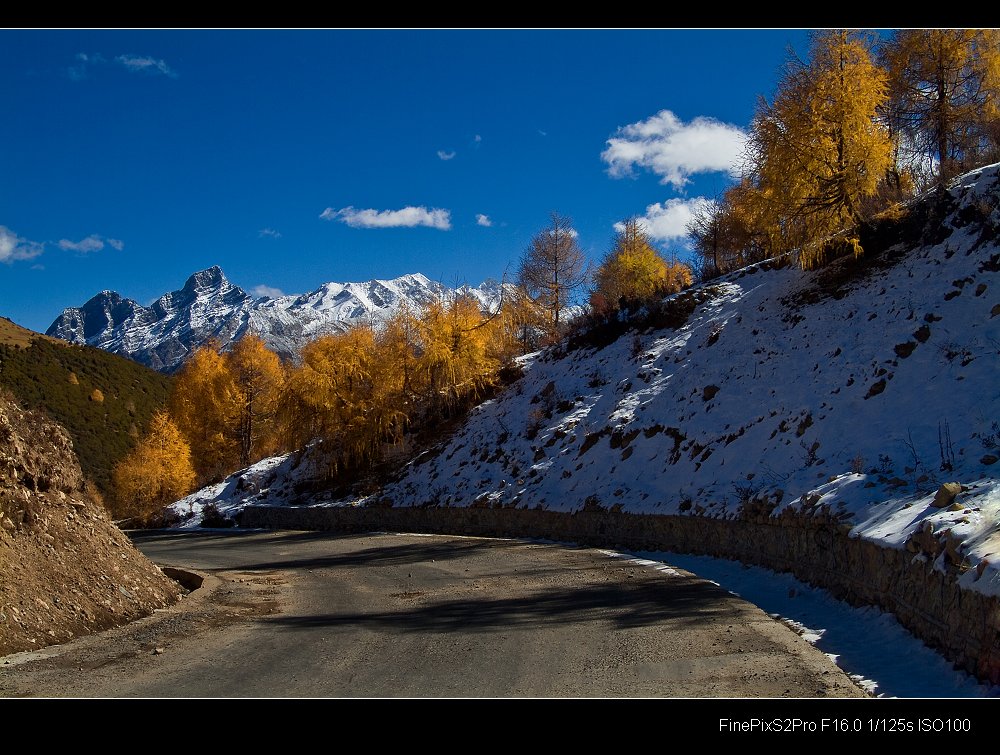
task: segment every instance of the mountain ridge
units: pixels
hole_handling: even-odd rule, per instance
[[[225,347],[249,331],[260,335],[269,347],[284,358],[291,358],[305,342],[326,332],[341,332],[354,324],[372,319],[386,319],[404,305],[418,310],[434,300],[459,293],[471,296],[485,309],[493,308],[500,298],[502,284],[490,278],[476,287],[464,286],[453,289],[414,272],[391,279],[373,279],[363,282],[328,282],[305,294],[256,297],[229,281],[220,266],[216,265],[191,274],[180,289],[164,293],[147,307],[110,289],[100,291],[79,307],[66,307],[44,334],[73,343],[91,345],[126,357],[163,372],[174,372],[191,352],[212,338]]]

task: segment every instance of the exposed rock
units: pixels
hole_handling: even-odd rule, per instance
[[[942,545],[931,521],[925,520],[920,528],[914,531],[907,540],[905,545],[908,551],[915,553],[920,553],[928,555],[932,559],[936,558],[942,550]]]
[[[941,538],[943,545],[946,560],[950,564],[957,566],[961,565],[964,559],[961,553],[962,540],[953,534],[950,528],[943,533]]]
[[[943,508],[950,506],[962,489],[961,483],[955,482],[949,482],[941,485],[937,492],[931,505],[936,508]]]
[[[803,494],[800,500],[803,507],[812,507],[818,504],[822,497],[821,493],[813,492],[808,492],[810,493]]]
[[[711,400],[716,396],[720,389],[720,387],[716,385],[709,385],[704,387],[702,395],[703,400],[707,402]]]
[[[886,386],[886,379],[881,379],[870,386],[868,391],[864,398],[867,399],[878,395],[882,393]]]
[[[997,462],[1000,458],[993,454],[987,454],[980,458],[980,463],[984,465],[991,465]]]

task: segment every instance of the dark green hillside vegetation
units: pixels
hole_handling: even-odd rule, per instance
[[[111,469],[135,444],[139,436],[143,434],[153,413],[165,406],[171,382],[171,378],[129,360],[95,348],[70,345],[40,336],[5,321],[6,330],[18,329],[22,337],[0,339],[0,386],[10,391],[25,409],[42,411],[64,426],[71,435],[83,472],[105,497],[111,493]]]

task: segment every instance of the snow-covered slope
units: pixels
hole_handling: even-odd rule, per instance
[[[694,308],[683,327],[628,334],[603,348],[555,349],[525,358],[525,376],[496,399],[479,406],[461,429],[439,449],[413,460],[399,479],[374,496],[397,505],[504,506],[570,511],[593,505],[635,512],[735,517],[744,505],[759,505],[776,517],[788,509],[826,512],[853,526],[854,534],[894,548],[910,547],[966,569],[961,582],[983,592],[1000,594],[1000,280],[1000,165],[966,175],[951,187],[954,200],[942,219],[922,205],[914,206],[908,227],[911,238],[860,266],[845,261],[813,273],[766,262],[677,295],[674,304],[688,301]],[[229,513],[248,503],[303,503],[293,486],[309,466],[295,467],[290,458],[268,461],[176,504],[178,512],[197,511],[210,500]],[[947,481],[963,485],[954,504],[934,507],[935,492]],[[322,506],[358,502],[312,500]]]
[[[288,358],[305,342],[323,333],[340,331],[359,321],[387,318],[405,304],[416,310],[439,297],[454,294],[453,290],[416,273],[389,280],[373,280],[363,283],[327,283],[312,292],[298,296],[256,298],[227,280],[222,270],[218,266],[193,274],[180,290],[165,294],[147,308],[113,291],[102,291],[81,307],[66,308],[45,333],[74,343],[87,344],[132,358],[155,369],[169,371],[177,368],[188,354],[210,338],[218,339],[224,346],[251,330],[261,336],[271,349]],[[466,286],[457,290],[473,297],[486,309],[496,305],[500,297],[500,283],[490,280],[474,288]]]

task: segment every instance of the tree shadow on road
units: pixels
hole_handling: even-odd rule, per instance
[[[500,547],[509,548],[511,543],[499,541],[465,539],[445,540],[428,538],[426,542],[380,545],[348,552],[325,555],[307,555],[278,560],[254,562],[232,567],[239,570],[306,569],[371,566],[406,565],[466,558],[478,551]],[[360,536],[350,536],[356,539]]]
[[[229,565],[228,569],[244,571],[286,569],[312,569],[377,565],[404,565],[435,561],[444,561],[467,557],[480,550],[511,547],[511,541],[476,538],[451,537],[443,535],[421,538],[419,542],[389,544],[318,555],[315,548],[285,558],[245,562]],[[239,547],[249,538],[269,548],[273,557],[275,547],[297,547],[311,543],[335,543],[345,540],[360,542],[367,538],[393,537],[387,533],[378,533],[338,535],[326,532],[289,532],[285,531],[251,532],[161,532],[133,534],[132,539],[138,546],[189,541],[212,548]],[[330,550],[342,550],[335,546]]]
[[[264,620],[293,630],[326,627],[350,630],[367,628],[405,633],[418,632],[496,632],[550,625],[603,621],[620,630],[668,622],[674,627],[727,619],[745,620],[745,609],[731,599],[733,595],[713,584],[693,577],[667,580],[636,580],[634,584],[618,582],[589,584],[567,589],[544,590],[523,596],[499,599],[486,597],[421,603],[422,593],[403,593],[390,597],[419,601],[413,607],[392,611],[367,613],[335,612],[314,615],[270,617]]]

